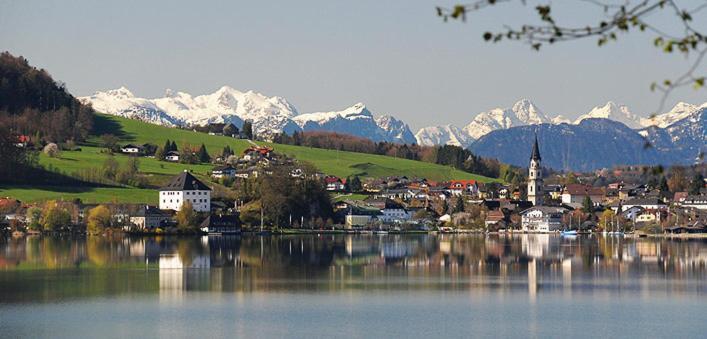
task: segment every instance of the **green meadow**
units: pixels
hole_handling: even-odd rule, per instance
[[[199,145],[204,144],[212,156],[219,154],[226,144],[238,154],[250,145],[248,141],[221,136],[214,136],[187,130],[164,127],[124,118],[99,114],[96,120],[95,133],[84,145],[80,145],[80,151],[62,151],[59,157],[52,158],[40,153],[39,161],[44,167],[70,175],[83,169],[94,167],[99,169],[109,156],[100,146],[100,135],[109,133],[118,136],[121,144],[132,143],[139,144],[150,143],[162,146],[167,139],[174,141],[180,149],[184,144]],[[495,180],[489,178],[457,170],[451,167],[416,161],[385,156],[313,148],[297,146],[263,143],[274,148],[278,152],[311,164],[324,173],[341,177],[357,175],[364,177],[404,176],[413,177],[421,177],[438,181],[454,179],[474,179],[486,182]],[[120,202],[153,203],[157,200],[156,190],[126,187],[86,188],[77,189],[62,187],[23,187],[0,187],[0,196],[14,197],[24,201],[34,201],[54,199],[61,199],[65,200],[77,198],[89,203],[115,201]],[[154,158],[140,157],[139,162],[140,171],[148,176],[150,184],[158,187],[172,176],[186,169],[204,177],[213,166],[209,164],[190,165],[160,161]],[[114,158],[122,164],[128,160],[128,156],[117,154]]]

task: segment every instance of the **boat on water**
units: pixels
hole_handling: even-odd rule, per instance
[[[577,230],[565,230],[561,232],[562,237],[563,236],[576,236],[578,234]]]
[[[390,232],[383,230],[374,230],[373,232],[374,234],[383,235],[387,234]]]

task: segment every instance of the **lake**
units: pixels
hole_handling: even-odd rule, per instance
[[[220,336],[258,338],[404,337],[409,338],[450,337],[703,337],[707,327],[707,242],[700,240],[681,240],[584,236],[570,238],[553,235],[331,235],[167,237],[31,237],[0,239],[0,337],[209,337]]]

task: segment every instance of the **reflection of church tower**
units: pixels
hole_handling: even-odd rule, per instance
[[[541,158],[538,145],[537,135],[536,134],[534,144],[532,150],[529,167],[528,188],[527,192],[528,200],[533,203],[534,206],[538,206],[543,205],[543,184],[541,164]]]

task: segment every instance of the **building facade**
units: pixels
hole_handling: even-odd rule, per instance
[[[206,212],[210,211],[211,201],[210,199],[211,189],[191,174],[185,170],[185,171],[171,180],[168,185],[160,188],[159,197],[159,208],[165,210],[170,210],[179,211],[186,202],[190,203],[195,211],[200,212]]]

